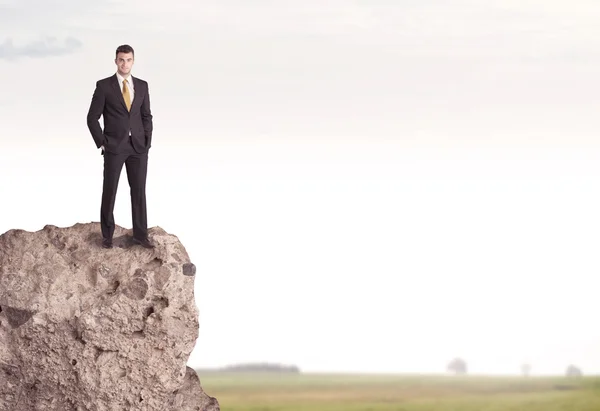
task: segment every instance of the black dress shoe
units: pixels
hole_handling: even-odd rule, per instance
[[[112,240],[112,239],[103,238],[102,243],[102,247],[108,249],[113,247]]]
[[[155,247],[150,241],[148,238],[140,239],[133,237],[133,243],[136,244],[143,246],[144,248],[148,248],[150,249]]]

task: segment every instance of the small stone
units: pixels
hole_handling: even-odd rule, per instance
[[[148,286],[147,282],[143,279],[139,277],[135,277],[129,284],[125,289],[124,294],[128,297],[133,299],[140,300],[144,299],[148,290]]]
[[[194,276],[196,272],[196,266],[192,263],[187,263],[183,264],[183,274],[186,276]]]
[[[32,317],[34,313],[32,311],[21,309],[14,308],[9,306],[3,306],[2,308],[8,320],[9,325],[14,328],[17,328],[23,325]]]

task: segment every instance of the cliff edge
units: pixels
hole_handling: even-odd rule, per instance
[[[0,236],[0,410],[15,411],[51,410],[72,411],[219,411],[218,401],[204,393],[196,374],[186,363],[198,336],[198,312],[194,298],[194,284],[196,269],[178,238],[157,227],[150,229],[148,234],[157,248],[146,249],[132,243],[130,230],[116,226],[112,249],[102,249],[99,223],[86,223],[64,228],[48,225],[35,233],[13,228]]]

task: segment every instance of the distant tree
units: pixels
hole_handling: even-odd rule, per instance
[[[455,358],[448,364],[447,369],[448,371],[453,373],[457,375],[462,375],[467,373],[467,364],[465,360],[457,357],[458,358]]]
[[[566,376],[572,378],[579,378],[583,376],[581,369],[576,366],[571,364],[571,365],[568,366],[566,370]]]
[[[523,376],[527,377],[530,375],[531,369],[531,365],[529,364],[522,364],[521,368],[521,372]]]
[[[221,369],[223,371],[246,372],[265,372],[288,373],[299,373],[300,371],[299,367],[295,365],[288,365],[269,363],[246,363],[242,364],[236,364],[227,366]]]

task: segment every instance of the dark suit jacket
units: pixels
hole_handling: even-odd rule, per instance
[[[153,127],[148,88],[148,83],[141,79],[130,76],[133,82],[134,96],[131,106],[131,111],[128,111],[122,94],[122,89],[115,74],[107,78],[97,81],[87,117],[87,125],[98,148],[104,145],[105,151],[113,153],[120,153],[126,151],[129,147],[129,133],[131,129],[131,137],[134,149],[139,153],[146,153],[151,146],[152,134]],[[104,126],[104,132],[98,121],[102,114]]]

